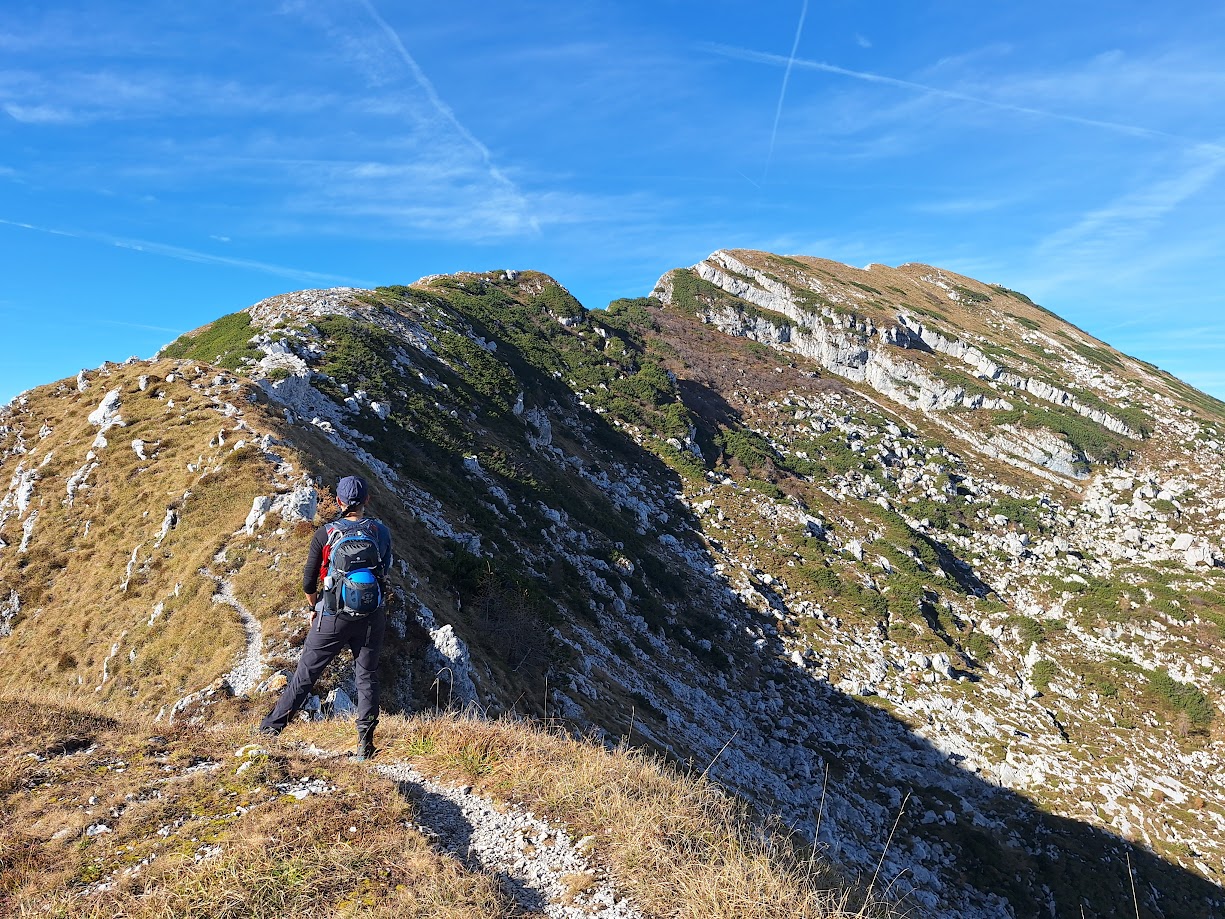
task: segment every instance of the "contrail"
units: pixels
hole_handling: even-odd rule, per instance
[[[796,59],[797,52],[808,7],[808,0],[803,0],[801,11],[791,51],[785,68],[773,125],[766,164],[763,173],[763,182],[768,174],[772,161],[775,144],[786,92],[791,71]]]
[[[1014,113],[1030,115],[1103,129],[1128,135],[1172,140],[1211,150],[1225,150],[1221,145],[1208,143],[1162,131],[1115,122],[1059,113],[1041,109],[1007,103],[929,85],[868,72],[857,71],[822,62],[778,55],[714,43],[708,43],[703,46],[713,52],[728,57],[755,62],[786,66],[788,73],[792,67],[818,71],[878,84],[892,86],[935,96]]]
[[[246,259],[215,255],[181,247],[90,232],[65,230],[0,218],[0,224],[47,234],[89,241],[126,249],[202,264],[212,264],[257,271],[297,280],[335,284],[369,286],[367,282],[362,282],[349,278],[304,270]]]
[[[116,320],[93,318],[91,321],[97,324],[101,324],[129,328],[151,331],[162,332],[177,335],[181,335],[190,330],[165,327],[154,325]]]
[[[512,194],[521,207],[526,210],[527,204],[518,188],[494,162],[491,151],[463,125],[453,110],[441,97],[432,83],[403,43],[398,34],[379,13],[371,0],[361,0],[368,13],[390,42],[421,88],[432,106],[480,155],[491,178]],[[540,230],[536,217],[529,217],[528,222],[534,230]]]

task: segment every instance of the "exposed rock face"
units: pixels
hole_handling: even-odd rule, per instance
[[[15,590],[10,590],[8,598],[0,603],[0,637],[11,635],[12,624],[21,609],[20,598]]]
[[[856,382],[865,382],[897,403],[924,411],[945,410],[956,407],[970,409],[1012,409],[1007,389],[1022,391],[1054,406],[1067,408],[1113,432],[1133,439],[1139,436],[1123,419],[1088,401],[1042,378],[1008,369],[972,343],[946,334],[913,316],[910,303],[874,303],[875,310],[863,310],[864,290],[880,295],[881,291],[859,282],[850,282],[862,290],[820,280],[795,259],[789,259],[790,282],[741,260],[732,252],[718,251],[691,269],[698,278],[732,297],[725,299],[697,297],[699,316],[727,333],[769,343],[818,362],[823,368]],[[924,371],[923,367],[889,349],[929,352],[949,356],[959,363],[959,372],[993,386],[1002,394],[998,397],[975,392]],[[969,297],[975,304],[990,298],[948,281],[940,273],[924,275],[920,280],[946,292],[955,303]],[[675,283],[665,274],[652,293],[666,303],[676,302]],[[775,318],[749,313],[736,305],[736,300],[771,312]],[[1053,467],[1062,474],[1075,475],[1070,465],[1057,460]],[[906,296],[908,291],[890,284],[890,290]],[[1067,336],[1074,345],[1084,336]],[[914,287],[913,279],[902,277],[902,282]],[[892,270],[872,265],[880,273]],[[1044,336],[1055,348],[1063,346]],[[954,278],[978,286],[977,282]]]
[[[262,678],[261,661],[293,657],[300,555],[323,489],[354,470],[372,479],[377,511],[396,532],[387,704],[465,706],[559,719],[610,744],[625,738],[694,763],[855,870],[887,874],[893,890],[939,916],[1107,914],[1130,895],[1123,839],[1144,882],[1139,893],[1169,917],[1224,910],[1225,818],[1219,781],[1225,756],[1213,716],[1221,701],[1225,407],[1104,346],[1013,293],[925,266],[851,268],[820,260],[723,251],[661,279],[651,299],[588,313],[552,280],[530,271],[432,277],[409,287],[288,293],[249,308],[250,338],[236,377],[189,360],[101,371],[12,407],[3,432],[0,579],[26,597],[16,543],[37,554],[70,524],[69,572],[85,546],[114,558],[116,648],[80,684],[117,704],[148,690],[136,675],[201,598],[249,686]],[[175,500],[135,513],[130,533],[88,527],[130,467]],[[68,614],[54,567],[36,605],[11,597],[0,609],[6,643]],[[100,428],[121,409],[141,450],[88,451],[82,416]],[[222,550],[188,568],[193,536]],[[173,691],[166,710],[216,676]],[[204,518],[225,522],[205,540],[193,527]],[[881,847],[901,811],[901,827],[882,863]],[[232,586],[223,604],[202,577]],[[239,602],[248,617],[215,618]]]

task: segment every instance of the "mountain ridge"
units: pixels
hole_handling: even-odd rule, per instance
[[[292,660],[293,620],[292,543],[327,481],[355,457],[379,483],[375,502],[396,512],[398,543],[414,546],[398,576],[394,631],[404,643],[411,617],[431,631],[434,684],[393,663],[390,700],[411,711],[433,697],[550,717],[705,763],[717,780],[811,836],[837,858],[870,872],[908,784],[924,811],[904,824],[908,839],[884,862],[912,901],[949,915],[1041,915],[1051,897],[1062,913],[1099,882],[1090,866],[1060,870],[1010,825],[1063,841],[1064,853],[1115,846],[1090,823],[1133,837],[1170,861],[1143,863],[1163,883],[1164,915],[1190,915],[1219,899],[1221,813],[1208,778],[1222,757],[1216,709],[1222,602],[1219,545],[1209,537],[1225,506],[1212,474],[1221,453],[1220,405],[1069,326],[1018,294],[925,266],[851,268],[820,260],[721,250],[692,268],[668,272],[647,298],[587,311],[552,279],[531,271],[431,276],[404,287],[299,292],[272,298],[179,339],[152,365],[112,366],[15,401],[7,421],[4,468],[15,470],[1,512],[0,578],[21,606],[4,619],[22,666],[55,637],[28,623],[57,613],[13,558],[29,558],[53,521],[85,514],[69,488],[96,502],[145,462],[169,500],[149,509],[148,540],[109,548],[103,571],[147,578],[112,595],[132,607],[111,656],[44,671],[77,678],[103,664],[102,696],[141,689],[136,662],[159,651],[137,631],[159,601],[182,621],[208,618],[218,577],[260,618],[270,670]],[[173,502],[212,469],[222,495],[216,517]],[[173,687],[199,686],[241,647],[236,634]],[[91,531],[78,525],[43,577],[71,570]],[[152,461],[109,445],[55,458],[118,434],[115,411]],[[174,511],[161,564],[144,552]],[[67,497],[49,505],[44,488],[57,477]],[[1085,914],[1116,914],[1103,891]],[[167,477],[157,457],[187,469]],[[389,661],[413,660],[393,641]],[[205,445],[194,424],[218,429]],[[958,881],[972,864],[978,888]]]

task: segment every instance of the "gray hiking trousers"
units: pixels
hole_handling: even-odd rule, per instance
[[[279,732],[284,729],[292,715],[304,704],[315,684],[333,658],[345,648],[349,648],[354,657],[357,694],[357,730],[362,736],[371,736],[378,719],[379,686],[378,679],[378,664],[386,627],[386,614],[382,609],[364,618],[352,620],[339,615],[319,614],[310,630],[294,673],[271,713],[261,723],[261,730]]]

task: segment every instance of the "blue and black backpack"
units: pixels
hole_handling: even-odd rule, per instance
[[[323,582],[327,609],[351,618],[360,618],[371,614],[381,607],[383,600],[379,581],[383,571],[378,536],[377,521],[368,518],[357,520],[339,520],[329,524],[323,562],[324,574]]]

